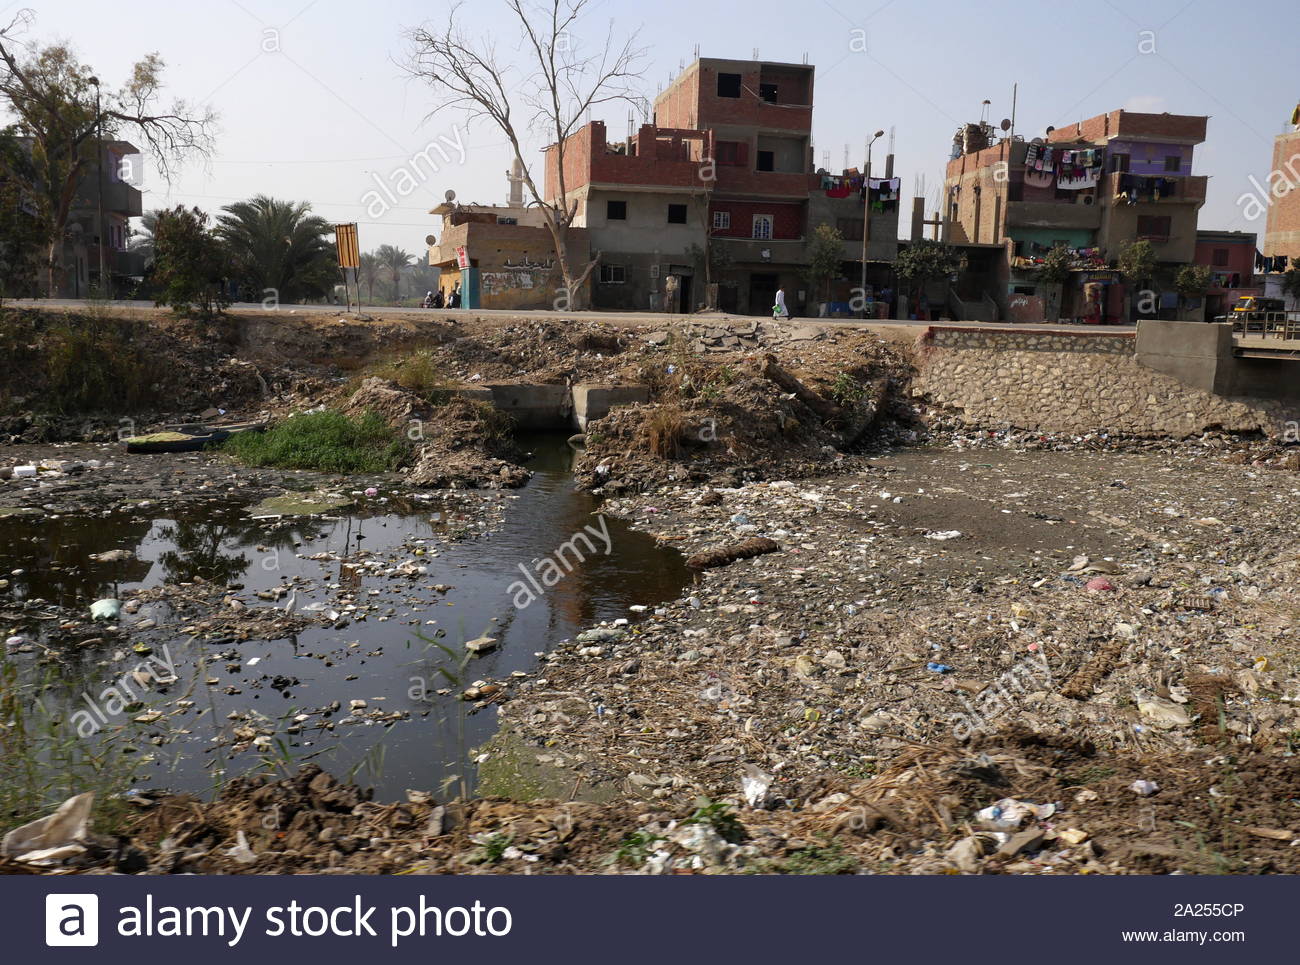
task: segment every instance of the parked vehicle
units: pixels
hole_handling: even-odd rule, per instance
[[[1215,322],[1231,322],[1235,333],[1254,335],[1272,335],[1280,337],[1291,337],[1286,334],[1296,325],[1294,319],[1288,321],[1288,316],[1297,314],[1285,312],[1283,299],[1266,297],[1255,295],[1242,295],[1229,313],[1215,318]]]

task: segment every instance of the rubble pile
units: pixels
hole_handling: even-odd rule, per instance
[[[468,488],[513,488],[525,483],[531,474],[515,462],[521,457],[508,431],[508,422],[484,403],[453,394],[436,405],[384,379],[371,377],[365,379],[342,407],[344,414],[358,416],[368,411],[376,413],[411,443],[411,453],[407,460],[407,483],[423,487]]]
[[[641,490],[665,481],[731,483],[783,475],[794,478],[822,474],[848,464],[844,454],[916,438],[914,407],[902,397],[912,371],[906,357],[880,338],[859,333],[832,332],[818,350],[784,354],[755,353],[727,359],[701,356],[696,342],[677,332],[638,367],[637,380],[651,387],[651,403],[612,410],[606,417],[588,424],[583,457],[575,470],[581,484],[599,492],[612,493]]]

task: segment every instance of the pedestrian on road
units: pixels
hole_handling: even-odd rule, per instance
[[[782,287],[777,290],[775,298],[775,304],[773,307],[773,317],[777,319],[788,319],[790,314],[786,306],[784,289]]]

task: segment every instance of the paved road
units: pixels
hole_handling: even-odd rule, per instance
[[[688,318],[700,322],[724,323],[734,321],[745,323],[764,316],[728,315],[721,313],[687,316],[660,313],[583,311],[559,313],[492,309],[427,309],[375,306],[363,306],[363,312],[368,315],[419,316],[465,318],[471,317],[504,318],[553,314],[558,316],[628,324],[660,326]],[[865,324],[887,326],[959,325],[965,327],[985,327],[996,330],[1131,332],[1136,329],[1130,325],[1093,326],[1068,324],[1021,324],[978,322],[931,322],[912,320],[883,319],[871,320]],[[73,299],[16,299],[7,303],[24,306],[62,308],[84,308],[105,303]],[[342,306],[325,304],[283,305],[277,310],[299,314],[346,314]],[[791,324],[836,327],[861,327],[864,321],[847,319],[791,318]],[[151,301],[120,300],[108,303],[110,307],[150,309],[155,307]],[[263,313],[267,311],[260,303],[236,303],[230,306],[233,311]]]

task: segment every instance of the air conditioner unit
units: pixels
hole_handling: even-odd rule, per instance
[[[1094,204],[1095,200],[1094,196],[1090,195],[1082,195],[1079,202],[1085,205],[1090,205]]]

